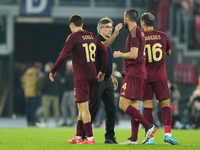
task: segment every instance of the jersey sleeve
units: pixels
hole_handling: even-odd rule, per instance
[[[97,43],[98,51],[100,51],[102,58],[102,63],[100,71],[104,73],[106,72],[106,68],[108,59],[108,51],[107,50],[100,40],[97,38]]]
[[[69,35],[62,50],[59,55],[52,69],[51,68],[51,73],[55,73],[56,71],[62,63],[66,58],[71,51],[72,51],[73,47],[73,40],[71,36],[72,35]]]
[[[69,53],[72,51],[74,44],[74,38],[72,37],[75,37],[71,35],[73,34],[70,34],[67,39],[64,46],[63,50]]]
[[[130,48],[135,47],[139,48],[139,46],[140,40],[138,35],[137,34],[136,29],[134,29],[131,31],[130,44]]]
[[[130,48],[135,47],[139,48],[139,40],[135,37],[136,38],[131,38],[130,41]]]

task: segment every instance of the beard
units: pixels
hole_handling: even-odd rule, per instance
[[[128,28],[128,24],[126,23],[124,23],[125,28]]]

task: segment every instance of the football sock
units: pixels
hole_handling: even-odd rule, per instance
[[[139,126],[139,122],[137,121],[132,117],[131,118],[131,126],[132,134],[130,138],[130,140],[132,140],[137,139],[138,135]],[[138,109],[138,111],[139,111],[139,110]]]
[[[161,119],[164,126],[165,132],[166,133],[171,133],[171,125],[172,119],[171,108],[169,107],[164,107],[162,108],[162,112]]]
[[[171,133],[165,133],[165,135],[172,136]]]
[[[93,139],[93,135],[92,137],[87,137],[87,140],[92,141],[93,141],[94,137]]]
[[[83,124],[85,132],[87,137],[93,137],[92,127],[91,122],[89,122],[84,124]]]
[[[151,108],[144,108],[144,110],[143,115],[146,120],[150,123],[153,124],[154,123],[153,118],[152,111],[154,110]],[[153,134],[152,134],[150,138],[154,137],[153,136]],[[145,130],[146,132],[148,131],[146,130]]]
[[[75,136],[75,138],[80,139],[82,137],[80,136]]]
[[[171,133],[171,126],[164,126],[165,133]]]
[[[130,118],[132,118],[143,125],[145,129],[149,129],[150,128],[150,124],[140,113],[137,109],[130,105],[127,107],[126,113],[130,116],[132,117]]]
[[[153,109],[151,108],[144,108],[144,112],[143,115],[146,120],[150,123],[153,124],[153,117],[152,113]]]
[[[78,120],[77,125],[77,129],[76,127],[77,131],[76,136],[80,136],[81,138],[83,131],[83,121],[82,120]]]

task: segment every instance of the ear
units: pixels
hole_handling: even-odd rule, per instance
[[[75,25],[72,23],[70,25],[71,28],[74,28]]]
[[[145,23],[146,22],[142,21],[142,24],[145,25]]]
[[[82,28],[83,26],[83,22],[81,26]]]
[[[127,20],[125,21],[130,21],[129,17],[124,18]]]
[[[142,20],[143,26],[146,26],[145,22],[143,21]]]
[[[72,24],[73,23],[69,24],[69,27],[72,28]]]
[[[145,23],[142,19],[141,22],[142,26],[145,26]]]
[[[98,28],[101,33],[102,28],[100,27]]]

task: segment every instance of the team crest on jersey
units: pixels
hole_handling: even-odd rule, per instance
[[[138,121],[138,119],[135,119],[135,121]]]
[[[124,90],[121,94],[121,95],[125,95],[125,94]]]
[[[141,34],[144,38],[144,33],[142,32],[141,33]]]

